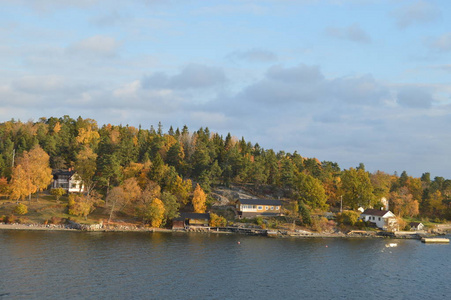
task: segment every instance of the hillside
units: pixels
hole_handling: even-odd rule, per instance
[[[380,171],[372,173],[366,171],[363,162],[355,168],[341,169],[337,163],[304,157],[297,153],[275,152],[271,149],[263,149],[259,144],[236,138],[230,133],[225,137],[203,128],[190,132],[187,126],[163,131],[161,123],[157,128],[146,129],[129,126],[107,124],[99,127],[95,120],[64,116],[60,118],[42,118],[37,122],[8,121],[0,124],[0,193],[11,202],[29,200],[37,192],[46,190],[52,179],[51,170],[71,170],[83,184],[85,191],[81,194],[73,194],[66,199],[68,208],[57,213],[69,216],[86,218],[99,214],[111,220],[116,218],[160,226],[167,226],[172,218],[181,211],[205,210],[223,207],[233,199],[250,197],[284,199],[285,214],[297,218],[300,225],[306,222],[299,213],[306,210],[311,214],[318,215],[325,211],[338,211],[341,203],[344,209],[354,210],[358,207],[383,207],[388,201],[390,209],[397,215],[409,219],[425,218],[440,221],[451,218],[451,181],[441,177],[430,178],[430,174],[426,172],[419,178],[415,178],[404,172],[399,176]]]

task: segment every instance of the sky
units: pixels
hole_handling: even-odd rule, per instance
[[[418,177],[425,172],[451,179],[451,2],[446,0],[417,1],[397,0],[236,0],[225,1],[185,0],[181,1],[161,0],[0,0],[0,122],[12,120],[37,121],[42,117],[61,117],[65,115],[95,119],[99,124],[128,125],[145,128],[162,123],[164,131],[186,125],[192,131],[205,127],[224,136],[228,133],[265,148],[292,153],[296,151],[302,156],[337,162],[342,169],[358,166],[362,161],[368,171],[403,172]]]

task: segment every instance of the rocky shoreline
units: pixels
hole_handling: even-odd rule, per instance
[[[236,228],[236,230],[225,230],[225,228],[214,228],[206,230],[186,229],[176,230],[170,229],[141,227],[132,225],[124,226],[120,225],[111,226],[100,224],[88,225],[72,222],[68,224],[10,224],[0,223],[0,230],[23,230],[46,231],[98,232],[170,232],[187,233],[192,232],[203,233],[226,234],[238,234],[273,237],[278,238],[379,238],[402,239],[420,239],[424,237],[430,237],[437,236],[437,233],[421,232],[401,232],[395,233],[379,231],[367,231],[357,230],[346,233],[341,232],[329,233],[320,233],[304,231],[270,230],[259,230],[243,228]]]

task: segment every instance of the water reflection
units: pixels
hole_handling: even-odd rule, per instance
[[[451,274],[447,259],[450,255],[450,245],[425,245],[416,240],[397,240],[398,247],[386,248],[387,239],[275,239],[222,234],[124,233],[42,232],[14,231],[0,231],[0,271],[8,276],[0,276],[0,294],[9,293],[9,298],[96,298],[121,299],[125,298],[164,299],[206,298],[223,299],[247,298],[252,299],[287,298],[319,299],[362,298],[374,299],[380,289],[391,298],[415,299],[427,297],[437,299],[451,291],[447,279]],[[413,279],[412,274],[422,274]]]

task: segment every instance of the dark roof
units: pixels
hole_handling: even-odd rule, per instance
[[[76,172],[72,170],[71,171],[67,170],[54,169],[56,170],[52,170],[52,174],[55,175],[66,175],[71,176]]]
[[[383,216],[390,211],[385,210],[371,209],[366,209],[362,214],[378,216]]]
[[[179,217],[178,217],[173,220],[177,220],[194,219],[206,219],[210,220],[210,214],[208,213],[201,213],[185,212],[181,212]]]
[[[263,199],[240,199],[238,200],[241,204],[256,205],[264,205],[281,206],[282,204],[283,203],[279,200]]]
[[[416,227],[421,224],[423,223],[417,222],[412,222],[408,224],[412,227]]]

